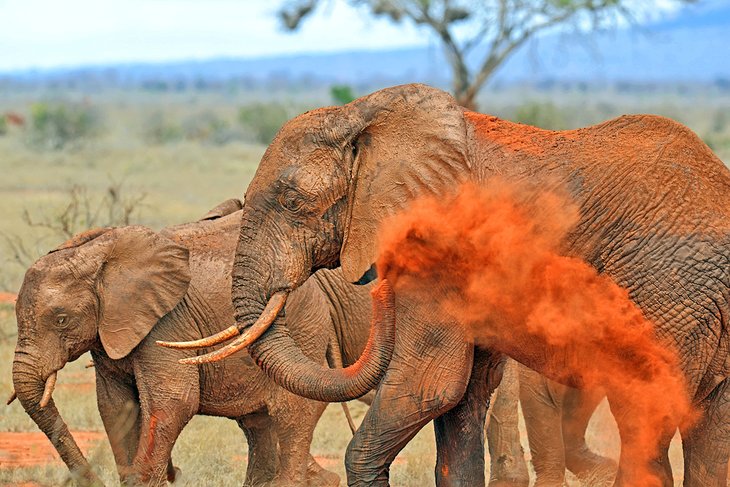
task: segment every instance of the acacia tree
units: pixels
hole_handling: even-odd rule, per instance
[[[368,10],[372,15],[385,17],[396,23],[410,22],[435,36],[442,45],[452,71],[453,92],[459,104],[475,110],[477,95],[508,57],[535,35],[549,29],[599,29],[613,26],[622,21],[630,21],[656,7],[660,2],[656,0],[398,0],[347,0],[354,6]],[[304,19],[314,11],[318,5],[329,0],[289,0],[281,8],[278,15],[287,29],[296,30]],[[693,3],[697,0],[668,0],[675,3]]]

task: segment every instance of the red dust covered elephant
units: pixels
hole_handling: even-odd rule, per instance
[[[419,84],[383,89],[344,106],[310,111],[288,122],[270,145],[246,194],[233,273],[232,294],[239,331],[245,333],[213,359],[248,344],[251,356],[276,381],[297,394],[326,401],[343,401],[362,394],[383,375],[373,404],[347,450],[346,463],[349,485],[387,485],[390,465],[399,451],[428,422],[434,419],[438,449],[436,480],[439,485],[484,485],[483,427],[489,389],[487,378],[500,351],[542,372],[553,352],[537,343],[516,347],[497,341],[488,348],[476,347],[466,331],[455,324],[438,303],[381,286],[375,300],[381,308],[375,319],[375,351],[349,369],[331,371],[306,359],[294,343],[284,317],[277,314],[282,302],[318,268],[341,266],[347,280],[365,282],[373,278],[380,224],[423,196],[445,197],[467,183],[484,188],[493,177],[536,185],[561,184],[577,209],[577,222],[564,250],[627,291],[633,305],[650,321],[662,343],[675,348],[689,397],[701,413],[692,429],[683,430],[686,486],[726,486],[730,440],[728,296],[730,276],[730,171],[693,132],[670,120],[654,116],[626,116],[584,129],[561,132],[547,131],[464,110],[447,93]],[[629,456],[635,431],[621,427],[622,453],[616,485],[636,485],[636,462]],[[671,436],[663,438],[651,466],[661,485],[673,485],[665,449]],[[632,404],[609,399],[615,416],[630,419]],[[437,282],[431,282],[433,297],[444,291]],[[387,323],[397,317],[397,331],[391,335]]]

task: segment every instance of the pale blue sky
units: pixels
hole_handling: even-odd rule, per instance
[[[293,53],[405,47],[427,44],[428,38],[411,26],[395,26],[388,22],[359,14],[341,0],[331,1],[294,34],[283,32],[275,13],[282,0],[0,0],[0,71],[40,67],[74,66],[85,64],[102,64],[132,61],[153,61],[235,56],[254,57]]]

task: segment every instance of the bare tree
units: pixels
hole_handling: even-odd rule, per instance
[[[347,0],[354,6],[368,9],[372,15],[386,17],[396,23],[410,22],[433,34],[442,45],[452,70],[453,93],[461,105],[475,110],[477,95],[498,69],[515,51],[538,33],[551,29],[598,29],[616,25],[620,21],[632,21],[637,13],[649,11],[661,2],[654,0],[430,0]],[[294,30],[325,0],[292,0],[285,3],[278,15],[287,29]],[[668,0],[675,3],[693,3],[697,0]],[[480,61],[471,65],[466,60],[476,58]]]

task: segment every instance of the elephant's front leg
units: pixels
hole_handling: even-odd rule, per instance
[[[443,487],[479,487],[485,485],[484,444],[484,427],[490,396],[498,384],[501,376],[504,360],[501,354],[476,347],[471,375],[466,392],[459,403],[453,408],[434,420],[437,448],[436,485]]]
[[[279,470],[274,480],[266,486],[290,487],[307,485],[310,462],[310,450],[314,429],[326,406],[326,403],[305,399],[283,390],[277,393],[277,398],[269,403],[269,413],[273,419],[279,441]],[[339,476],[331,472],[323,471],[320,479],[326,486],[339,485]]]
[[[136,393],[132,386],[105,373],[102,359],[95,359],[96,369],[96,388],[98,409],[111,446],[121,483],[127,482],[127,477],[132,473],[132,464],[139,441],[140,417],[140,408]]]
[[[632,446],[634,451],[640,443],[635,436],[635,427],[637,412],[629,405],[608,394],[608,399],[611,410],[617,424],[621,441],[621,450],[618,468],[613,487],[632,487],[638,485],[646,485],[647,481],[645,477],[646,466],[632,454]],[[650,459],[648,467],[650,472],[659,482],[650,484],[664,487],[673,487],[674,483],[672,470],[668,455],[669,447],[674,431],[659,439],[655,456]]]
[[[248,463],[244,487],[253,487],[271,481],[276,476],[279,461],[278,444],[275,427],[270,416],[265,413],[254,413],[237,419],[237,423],[244,433],[248,444]]]
[[[461,327],[455,323],[432,323],[432,317],[439,314],[439,309],[429,309],[424,303],[405,303],[399,300],[397,309],[398,323],[394,352],[387,372],[377,391],[375,398],[361,425],[347,449],[345,461],[349,486],[381,486],[388,485],[390,465],[401,450],[425,424],[457,405],[464,395],[472,368],[474,346],[467,339]],[[454,465],[457,470],[461,467]]]
[[[179,357],[175,354],[172,362],[157,354],[157,362],[143,364],[135,363],[135,374],[140,401],[141,415],[139,441],[132,466],[133,472],[130,481],[138,484],[161,486],[166,484],[168,473],[168,464],[173,446],[183,428],[197,412],[199,397],[199,374],[195,367],[180,367],[176,362]],[[162,370],[174,370],[174,377],[167,373]]]

